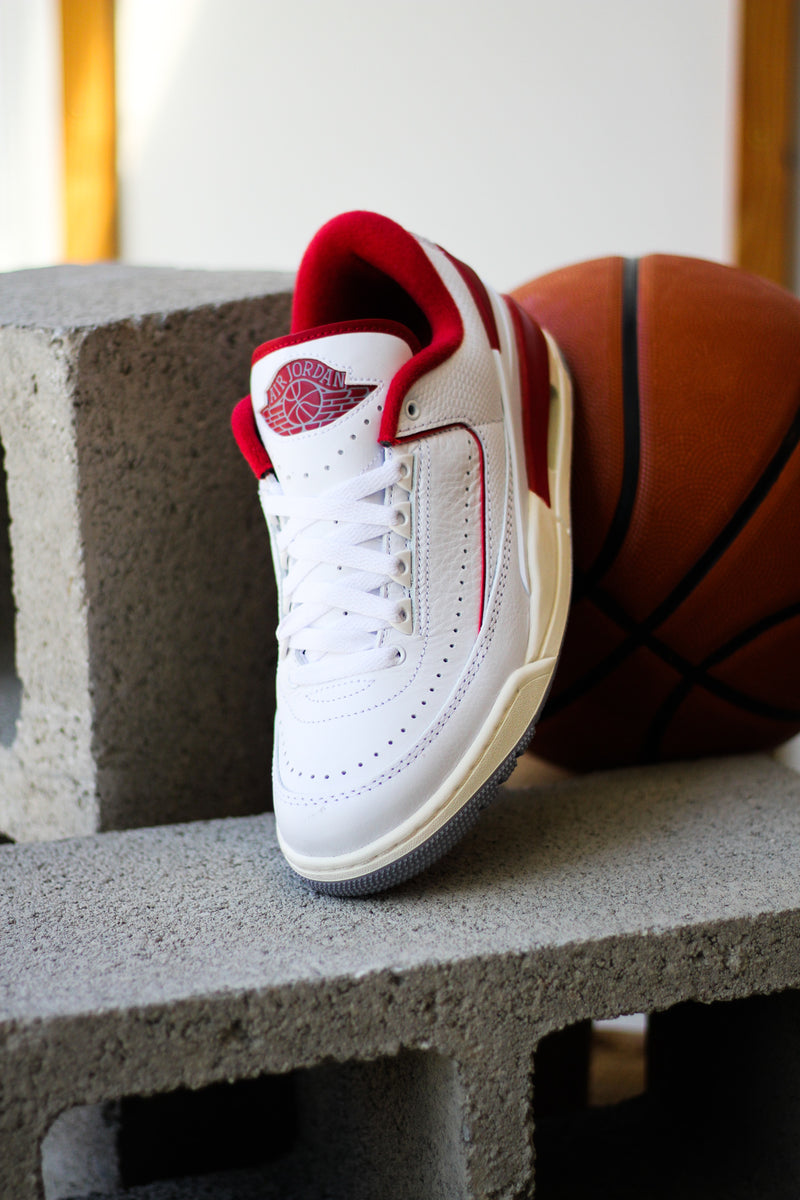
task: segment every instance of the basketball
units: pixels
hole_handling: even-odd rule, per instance
[[[572,482],[574,574],[572,606],[559,666],[534,744],[537,755],[577,770],[688,757],[765,750],[800,731],[800,301],[779,287],[735,268],[677,256],[653,255],[637,260],[606,258],[562,269],[519,288],[514,297],[560,343],[575,386],[575,437]]]

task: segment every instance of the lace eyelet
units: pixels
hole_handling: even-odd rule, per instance
[[[392,578],[397,582],[407,586],[410,580],[412,567],[411,556],[411,551],[407,549],[395,555]]]
[[[392,624],[397,631],[403,634],[412,634],[414,629],[413,606],[413,602],[412,597],[408,596],[399,600],[395,612]]]
[[[399,666],[404,662],[406,658],[406,651],[401,647],[395,647],[395,663],[392,665]]]
[[[405,410],[406,416],[411,420],[416,420],[420,415],[420,409],[418,404],[414,400],[410,400],[406,403]]]
[[[411,529],[411,506],[409,501],[401,501],[395,505],[394,519],[391,528],[397,533],[406,538],[410,537]]]

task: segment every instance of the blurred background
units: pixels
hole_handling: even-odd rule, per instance
[[[800,278],[794,252],[797,213],[792,197],[798,105],[791,74],[799,46],[793,0],[421,0],[352,0],[336,5],[310,0],[0,0],[0,269],[116,257],[133,264],[293,269],[315,229],[338,210],[372,207],[450,247],[503,290],[563,263],[600,255],[661,250],[745,263],[793,287]],[[762,245],[756,262],[747,239]]]

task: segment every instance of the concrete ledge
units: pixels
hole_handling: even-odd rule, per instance
[[[531,1063],[536,1044],[548,1033],[580,1020],[781,991],[800,986],[800,782],[797,774],[760,757],[598,775],[521,793],[507,791],[460,847],[435,870],[382,897],[356,901],[313,896],[291,876],[278,853],[270,816],[116,833],[43,845],[0,847],[4,942],[0,989],[0,1196],[38,1197],[40,1143],[57,1114],[72,1106],[313,1067],[300,1142],[307,1161],[326,1164],[324,1182],[298,1182],[298,1196],[517,1197],[532,1187]],[[411,1157],[418,1169],[411,1183],[402,1174]],[[385,1128],[399,1131],[387,1152]]]
[[[247,387],[250,353],[258,342],[286,331],[292,277],[267,273],[183,271],[104,265],[16,272],[0,276],[0,432],[7,476],[16,624],[16,672],[21,682],[21,708],[14,726],[18,693],[0,646],[0,668],[10,698],[0,715],[0,833],[17,840],[91,833],[99,830],[260,811],[267,807],[273,672],[272,578],[250,476],[229,435],[229,410]],[[7,616],[0,640],[12,640]],[[0,595],[0,616],[10,608]]]

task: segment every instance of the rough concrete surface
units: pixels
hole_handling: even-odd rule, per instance
[[[310,1183],[295,1160],[297,1196],[517,1198],[532,1193],[531,1064],[535,1045],[549,1032],[583,1019],[664,1010],[685,1001],[729,1000],[800,986],[800,781],[795,773],[758,757],[605,774],[556,783],[537,791],[505,792],[455,852],[428,873],[383,896],[358,901],[315,896],[293,877],[279,855],[269,815],[126,832],[38,845],[0,847],[0,926],[5,930],[0,990],[0,1195],[25,1200],[39,1196],[39,1143],[58,1114],[69,1107],[268,1074],[316,1070],[300,1088],[300,1145]],[[141,1196],[200,1195],[165,1183]],[[418,1177],[407,1183],[408,1161],[418,1163]]]
[[[286,330],[292,277],[267,273],[183,271],[104,265],[16,272],[0,276],[0,439],[5,456],[16,623],[16,671],[21,683],[21,706],[15,730],[0,737],[0,833],[18,840],[65,836],[107,829],[260,811],[269,805],[267,765],[271,742],[274,609],[271,572],[250,473],[236,449],[229,430],[230,409],[247,388],[250,354],[257,344]],[[0,642],[12,634],[6,621]]]

